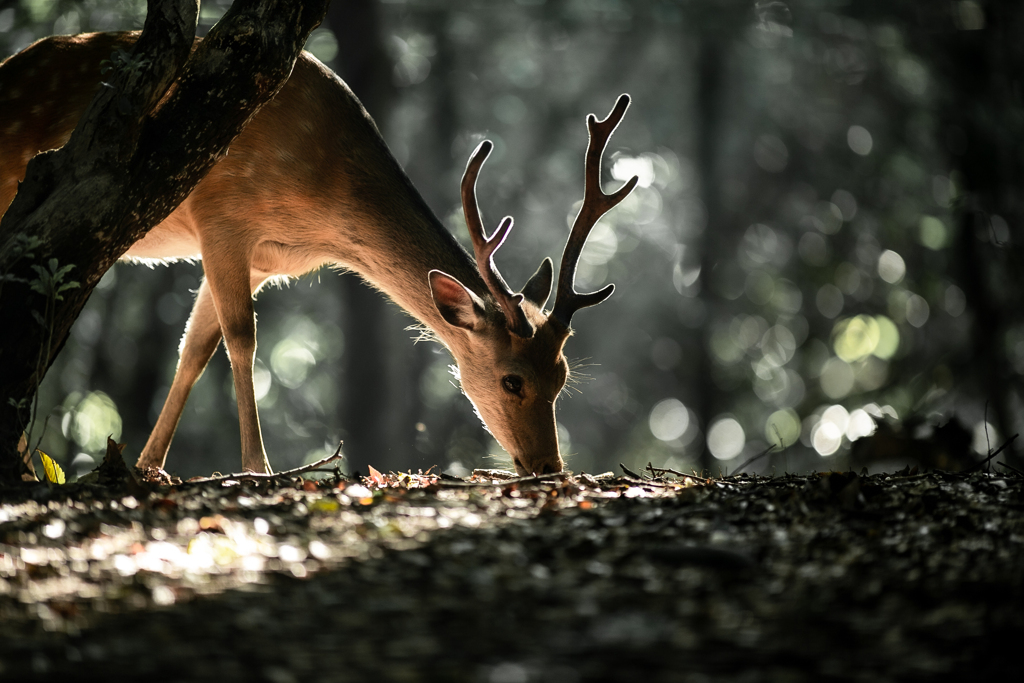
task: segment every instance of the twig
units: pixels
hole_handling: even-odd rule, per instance
[[[333,454],[313,463],[272,474],[263,474],[248,472],[196,479],[185,482],[182,484],[204,484],[232,480],[247,480],[270,481],[316,470],[333,461],[344,458],[341,452],[342,445],[340,442],[338,448]]]
[[[990,462],[1011,444],[1020,434],[1014,434],[1001,446],[996,451],[992,453],[985,459],[977,463],[970,468],[964,471],[964,473],[970,473],[978,470]]]
[[[637,474],[629,469],[622,463],[620,463],[620,467],[626,475],[638,480],[643,481],[643,477]]]
[[[303,473],[312,472],[322,473],[335,475],[337,478],[340,474],[340,479],[348,479],[347,475],[341,474],[338,467],[335,467],[327,469],[315,469],[303,470]],[[287,474],[293,472],[291,471],[284,473],[279,473],[272,476],[278,476],[282,474]]]
[[[540,482],[558,479],[563,479],[569,476],[567,472],[559,472],[555,473],[552,473],[540,475],[532,475],[501,482],[500,486],[506,486],[514,484],[519,484]]]
[[[648,468],[654,476],[659,476],[666,473],[674,475],[678,477],[694,479],[699,480],[705,483],[709,483],[711,480],[707,478],[699,476],[695,474],[686,474],[671,468],[665,468],[653,467],[649,462]]]
[[[661,483],[649,479],[637,478],[627,475],[619,479],[625,479],[628,483],[646,487],[668,489],[677,491],[680,486],[677,482]]]
[[[989,431],[989,424],[987,420],[987,416],[989,401],[986,399],[984,407],[984,412],[983,421],[986,439],[986,449],[988,453],[991,453],[991,445]]]
[[[767,455],[776,449],[777,445],[773,444],[763,451],[751,457],[733,471],[732,475],[735,475],[749,465]]]
[[[1002,466],[1014,472],[1019,476],[1024,477],[1024,472],[1004,462],[997,462],[996,465]]]
[[[479,482],[465,481],[458,478],[454,481],[442,478],[434,484],[444,488],[463,488],[486,487],[505,487],[513,485],[535,483],[564,478],[570,476],[566,473],[562,472],[539,475],[533,475],[495,482],[491,481],[483,481]]]

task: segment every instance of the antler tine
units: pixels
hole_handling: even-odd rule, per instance
[[[523,295],[513,293],[498,271],[493,260],[493,255],[506,239],[513,225],[513,219],[506,216],[493,234],[488,238],[485,231],[476,198],[475,188],[478,174],[494,145],[489,140],[481,142],[471,156],[462,180],[461,189],[462,202],[466,221],[473,244],[478,269],[486,285],[501,307],[505,315],[509,330],[522,338],[533,337],[534,329],[527,319],[522,308]]]
[[[562,256],[556,298],[552,316],[568,329],[572,315],[579,309],[601,303],[614,291],[614,285],[609,285],[595,292],[583,294],[575,291],[574,284],[577,265],[584,245],[591,231],[602,216],[628,196],[638,182],[637,175],[626,182],[620,189],[609,195],[604,193],[601,187],[601,162],[608,140],[620,122],[630,103],[628,94],[621,94],[607,118],[599,122],[593,114],[588,115],[589,144],[585,160],[585,192],[582,206],[574,222]]]

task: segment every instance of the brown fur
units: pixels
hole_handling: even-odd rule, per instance
[[[257,472],[270,471],[262,442],[252,382],[252,368],[256,344],[252,296],[269,278],[297,276],[328,263],[354,270],[435,332],[457,360],[464,390],[495,439],[510,453],[519,473],[561,471],[553,406],[569,375],[562,348],[570,332],[535,304],[523,304],[536,333],[530,340],[510,334],[503,317],[469,256],[434,217],[386,147],[370,117],[345,84],[309,54],[302,53],[285,88],[253,120],[222,159],[177,210],[128,250],[126,260],[165,262],[202,257],[205,275],[186,329],[178,369],[163,410],[137,465],[162,467],[187,397],[223,336],[231,360],[240,417],[243,468]],[[0,212],[7,210],[31,156],[65,144],[101,77],[98,64],[116,48],[129,49],[138,34],[90,34],[44,39],[0,64]],[[505,390],[502,379],[510,375],[523,378],[520,396]],[[438,271],[438,287],[430,287],[431,271]],[[440,308],[457,317],[457,325],[446,319]],[[54,74],[50,80],[38,80],[38,73]]]

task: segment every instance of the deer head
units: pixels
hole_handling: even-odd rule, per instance
[[[544,309],[552,287],[553,265],[547,257],[519,293],[514,293],[497,270],[492,256],[508,236],[514,222],[506,216],[491,236],[486,235],[475,195],[476,178],[493,145],[484,140],[471,155],[462,182],[462,202],[478,269],[490,296],[479,295],[448,274],[433,269],[428,275],[434,304],[446,323],[462,333],[444,335],[460,369],[462,387],[493,436],[510,455],[518,474],[559,472],[563,469],[555,419],[555,403],[571,372],[562,349],[571,332],[570,321],[576,310],[603,302],[614,291],[614,284],[585,295],[574,290],[574,279],[579,258],[587,237],[599,219],[632,191],[638,179],[634,177],[608,196],[601,189],[601,161],[606,144],[629,106],[629,96],[622,94],[606,119],[598,121],[592,113],[587,119],[590,138],[585,163],[585,191],[583,204],[574,222],[562,256],[554,308]]]

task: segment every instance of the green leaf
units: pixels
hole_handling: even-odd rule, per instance
[[[54,272],[54,278],[57,280],[61,280],[70,271],[75,268],[75,264],[68,264],[56,270],[56,259],[51,260],[51,268]]]
[[[44,470],[47,481],[62,485],[66,483],[66,479],[64,471],[55,461],[42,451],[37,450],[43,465]]]

